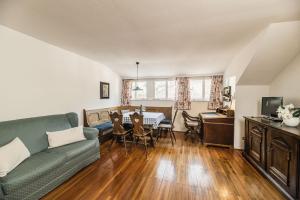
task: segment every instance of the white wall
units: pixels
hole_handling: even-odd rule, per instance
[[[298,54],[298,55],[292,62],[288,64],[282,72],[274,79],[270,85],[270,95],[273,96],[283,96],[284,98],[284,103],[287,104],[292,103],[296,105],[298,107],[300,107],[300,84],[299,80],[300,70],[300,54]]]
[[[118,75],[105,66],[101,64],[59,48],[5,27],[0,25],[0,121],[37,116],[71,112],[78,112],[82,124],[82,112],[83,108],[98,108],[119,105],[120,101],[121,79]],[[110,100],[100,100],[99,95],[99,85],[100,81],[109,82],[111,87],[110,92]]]
[[[143,101],[137,100],[139,101],[132,101],[132,105],[136,105],[137,106],[141,105],[146,106],[157,106],[168,107],[173,106],[174,108],[174,101],[154,100]],[[186,111],[193,116],[198,116],[200,112],[204,112],[208,111],[207,106],[208,108],[208,102],[192,102],[191,108],[193,109]],[[178,111],[176,119],[174,125],[175,126],[174,130],[177,131],[185,131],[184,122],[182,116],[182,111]],[[175,110],[173,108],[173,116],[174,114]]]
[[[236,100],[235,111],[234,142],[234,148],[239,149],[243,149],[244,147],[244,142],[242,138],[243,138],[245,134],[244,130],[245,130],[244,124],[245,124],[244,116],[259,116],[261,112],[261,97],[270,95],[269,94],[269,86],[251,86],[253,85],[248,86],[244,85],[246,86],[237,86],[236,89]]]

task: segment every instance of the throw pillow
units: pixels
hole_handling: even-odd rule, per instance
[[[0,148],[0,177],[4,177],[5,176],[27,158],[30,157],[30,153],[29,151],[22,141],[17,137],[9,143],[1,147]]]
[[[49,147],[47,148],[52,148],[61,146],[73,143],[84,140],[86,140],[86,139],[83,132],[83,128],[84,127],[81,126],[77,127],[60,131],[52,132],[47,132]]]

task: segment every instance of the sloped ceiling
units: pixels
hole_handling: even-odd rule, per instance
[[[237,85],[268,85],[300,52],[300,21],[295,21],[291,22],[278,23],[270,24],[268,28],[264,31],[263,35],[260,39],[254,55],[246,67],[246,68],[239,80]]]
[[[123,76],[130,77],[135,76],[135,61],[139,60],[141,64],[140,74],[145,77],[183,75],[187,74],[198,75],[223,73],[235,54],[270,23],[294,20],[300,20],[300,0],[245,0],[241,1],[231,0],[191,0],[187,1],[177,0],[64,0],[57,1],[49,0],[0,0],[0,23],[11,28],[52,44],[105,64]]]

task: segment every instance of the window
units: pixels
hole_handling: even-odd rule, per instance
[[[204,93],[204,101],[209,101],[211,92],[211,79],[205,79],[204,81],[205,85],[204,83],[205,88]]]
[[[203,79],[190,79],[190,84],[191,100],[194,101],[209,101],[211,89],[211,79],[207,78]]]
[[[137,86],[138,86],[143,90],[137,91],[132,90],[132,99],[135,100],[142,99],[146,99],[147,97],[147,82],[145,81],[140,81],[136,82],[137,81],[133,82],[132,83],[132,89],[136,87]]]
[[[132,88],[138,86],[144,90],[136,91],[132,90],[132,100],[169,100],[174,101],[176,94],[176,82],[175,80],[164,78],[166,79],[146,79],[132,82]],[[211,84],[211,79],[208,77],[195,77],[190,79],[190,83],[191,101],[209,101],[210,96]]]
[[[155,81],[154,83],[155,95],[155,99],[166,99],[167,91],[166,81],[164,80],[160,81]]]
[[[171,80],[167,81],[168,83],[168,92],[167,96],[168,94],[167,98],[171,100],[175,100],[175,88],[176,90],[175,85],[175,80]]]
[[[175,80],[156,80],[158,81],[154,81],[154,98],[156,99],[173,100],[175,99]]]

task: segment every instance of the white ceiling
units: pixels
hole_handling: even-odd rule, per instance
[[[300,0],[245,0],[241,1],[231,0],[146,0],[62,0],[58,1],[48,0],[0,0],[0,23],[9,27],[47,42],[100,62],[106,65],[125,77],[135,76],[135,63],[138,59],[141,63],[140,75],[146,77],[184,75],[201,75],[223,73],[235,54],[270,23],[300,19]]]

